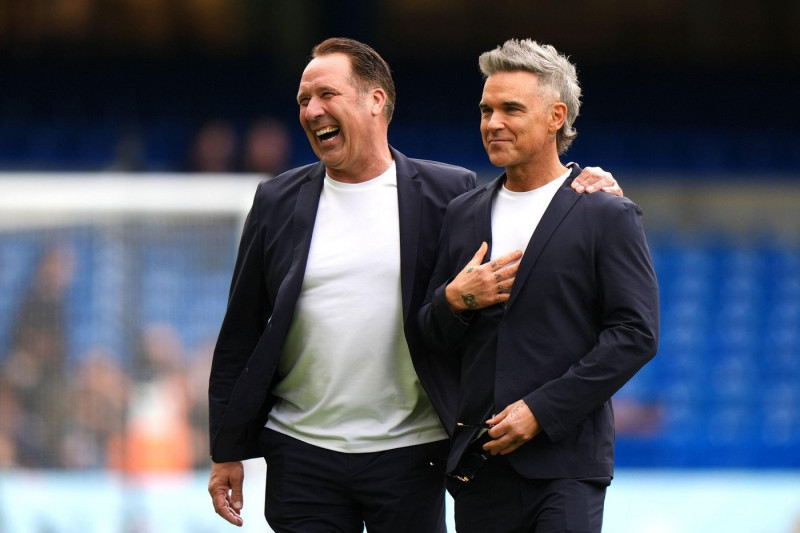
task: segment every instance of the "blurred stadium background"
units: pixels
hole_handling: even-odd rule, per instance
[[[800,3],[784,0],[770,2],[662,0],[559,3],[515,0],[353,0],[338,2],[295,0],[0,0],[0,532],[191,532],[231,530],[213,512],[205,488],[208,464],[205,395],[210,352],[223,313],[239,230],[257,181],[286,168],[315,160],[296,119],[295,88],[311,47],[328,36],[350,36],[373,44],[394,68],[399,99],[389,141],[406,154],[469,166],[487,181],[498,173],[486,163],[477,128],[481,85],[476,56],[510,37],[532,37],[555,45],[576,62],[585,95],[578,138],[566,158],[612,171],[630,197],[641,205],[661,287],[662,333],[659,355],[614,398],[618,422],[617,478],[608,493],[606,532],[795,532],[800,530],[800,133]],[[262,531],[263,465],[248,462],[245,531]]]

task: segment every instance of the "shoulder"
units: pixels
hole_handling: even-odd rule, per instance
[[[477,180],[475,172],[462,167],[441,162],[407,157],[393,149],[393,154],[396,164],[398,182],[403,181],[420,186],[420,190],[423,197],[433,199],[437,203],[441,203],[443,207],[451,200],[464,192],[472,189],[476,186]]]
[[[411,165],[421,172],[446,175],[459,175],[464,176],[471,175],[475,175],[474,171],[459,166],[441,162],[429,160],[412,158],[407,158]]]
[[[324,167],[319,163],[313,163],[286,171],[272,178],[259,183],[254,195],[251,213],[255,216],[264,220],[275,217],[282,218],[288,217],[297,204],[297,200],[306,185],[318,181],[320,188],[324,177]]]
[[[286,189],[291,189],[300,185],[310,177],[320,173],[324,176],[324,169],[319,162],[315,162],[285,171],[270,179],[264,181],[259,184],[259,190],[268,191],[274,191]]]
[[[471,183],[470,188],[474,187],[476,180],[476,173],[470,170],[459,166],[436,161],[409,157],[392,147],[389,148],[396,162],[397,166],[398,174],[406,174],[410,176],[417,174],[421,175],[426,178],[463,181],[467,181]]]
[[[568,163],[567,166],[571,169],[571,173],[560,189],[561,194],[566,194],[574,196],[578,196],[578,204],[584,209],[598,210],[612,212],[616,211],[621,213],[629,210],[641,214],[641,208],[628,198],[606,193],[601,191],[593,193],[577,193],[571,186],[572,183],[582,171],[582,167],[576,163]]]
[[[641,214],[641,210],[640,206],[627,197],[622,197],[600,191],[591,194],[585,193],[576,193],[567,183],[566,188],[570,190],[566,194],[578,195],[581,208],[609,214],[616,213],[620,214],[628,212]]]
[[[479,186],[473,189],[463,193],[454,199],[450,204],[449,208],[454,211],[459,211],[474,208],[475,206],[475,202],[486,195],[493,195],[498,186],[498,180],[504,179],[501,177]]]
[[[266,201],[270,199],[281,198],[287,195],[297,194],[300,188],[313,177],[318,176],[321,180],[324,175],[324,168],[321,163],[317,162],[288,170],[272,178],[259,183],[256,193],[256,200]]]
[[[447,191],[449,197],[454,197],[475,187],[477,182],[476,174],[471,170],[458,166],[440,162],[420,159],[407,159],[408,164],[412,167],[408,175],[411,179],[421,181],[427,189]],[[400,166],[397,173],[400,174]]]
[[[590,194],[580,193],[570,190],[564,194],[579,195],[568,217],[570,227],[584,228],[582,231],[604,236],[603,240],[609,239],[613,241],[629,239],[632,232],[641,233],[643,226],[643,212],[639,205],[628,198],[602,192],[597,192]]]

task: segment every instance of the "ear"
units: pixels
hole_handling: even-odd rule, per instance
[[[550,127],[552,131],[558,131],[563,125],[566,119],[567,113],[567,108],[566,104],[559,102],[555,102],[550,109]]]
[[[387,99],[386,94],[384,90],[380,88],[375,88],[371,90],[368,101],[370,106],[370,111],[373,116],[382,115]]]

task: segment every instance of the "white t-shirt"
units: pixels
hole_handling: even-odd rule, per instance
[[[338,182],[326,176],[316,218],[303,285],[278,370],[281,380],[273,390],[279,400],[269,415],[267,427],[316,446],[348,453],[372,452],[444,440],[447,436],[415,373],[403,331],[400,269],[399,218],[395,163],[385,173],[367,182],[352,184]]]
[[[536,228],[549,204],[557,191],[568,177],[572,170],[568,170],[565,174],[541,187],[526,192],[514,192],[502,187],[493,203],[491,224],[492,230],[491,260],[513,251],[518,249],[524,252]]]

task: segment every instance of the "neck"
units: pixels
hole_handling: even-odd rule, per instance
[[[326,166],[326,172],[331,179],[345,183],[360,183],[368,181],[377,177],[384,173],[392,165],[393,159],[387,143],[384,147],[374,149],[366,160],[362,161],[355,168],[341,169],[334,169]]]
[[[561,164],[560,160],[556,157],[554,161],[544,162],[540,164],[529,164],[524,166],[506,167],[506,178],[505,187],[509,190],[515,192],[523,192],[533,190],[543,186],[556,179],[567,171],[567,167]]]

